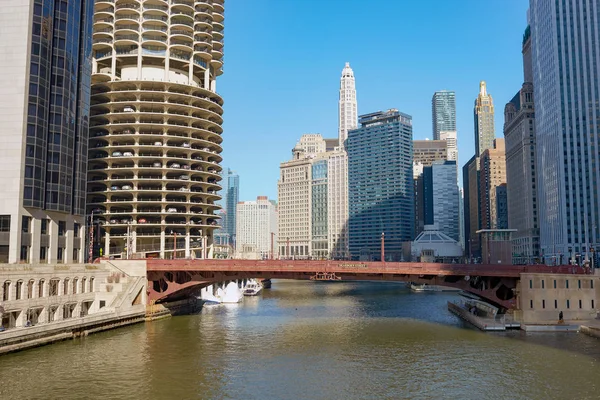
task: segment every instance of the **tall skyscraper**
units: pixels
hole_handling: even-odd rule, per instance
[[[402,243],[413,239],[414,229],[414,209],[412,117],[393,109],[385,112],[377,112],[360,116],[360,128],[349,131],[347,143],[348,162],[349,212],[349,248],[352,259],[380,260],[382,232],[385,236],[385,259],[391,261],[400,261],[402,257]]]
[[[480,229],[507,229],[505,228],[500,228],[498,221],[497,196],[496,188],[501,185],[506,183],[506,174],[505,145],[504,138],[494,139],[493,148],[486,149],[482,154],[480,158],[479,210],[481,214],[480,221]]]
[[[342,147],[348,135],[348,131],[357,127],[357,100],[354,75],[349,63],[346,63],[342,73],[340,83],[339,106],[339,145]]]
[[[214,232],[214,240],[220,244],[225,245],[230,245],[235,247],[237,214],[237,206],[239,199],[239,175],[228,168],[224,168],[220,173],[222,179],[221,182],[222,189],[220,194],[221,198],[216,203],[222,207],[217,213],[221,218],[219,222],[220,228]]]
[[[4,192],[0,204],[0,262],[52,263],[83,262],[85,257],[85,201],[88,134],[91,53],[92,49],[91,34],[94,2],[87,0],[73,2],[46,0],[14,0],[4,4],[0,19],[3,29],[0,42],[0,109],[2,146],[0,146],[1,184]]]
[[[541,251],[545,257],[580,254],[587,259],[590,246],[596,249],[599,243],[600,217],[600,84],[600,52],[598,48],[598,22],[600,18],[600,8],[595,0],[564,0],[560,2],[530,0],[531,40],[537,154],[538,202]]]
[[[239,202],[237,209],[237,214],[236,253],[238,256],[250,253],[256,254],[258,258],[264,259],[273,258],[277,258],[277,248],[276,244],[278,238],[277,207],[274,201],[269,201],[266,196],[258,196],[256,201],[247,201]]]
[[[524,82],[521,89],[505,107],[504,112],[505,119],[504,128],[506,155],[507,196],[508,210],[508,227],[517,231],[512,234],[512,244],[513,262],[520,264],[529,263],[540,255],[539,246],[539,228],[537,192],[538,181],[537,177],[536,151],[534,93],[533,84],[527,79],[532,79],[531,48],[531,32],[528,25],[524,35],[522,48],[524,72]]]
[[[476,156],[480,156],[486,149],[493,147],[493,141],[495,137],[494,118],[494,108],[492,96],[487,93],[486,85],[486,81],[481,81],[479,95],[475,101],[474,112],[475,136],[475,142]]]
[[[433,135],[433,140],[441,140],[440,133],[442,131],[452,131],[456,132],[456,107],[455,92],[453,91],[441,90],[443,91],[436,91],[432,98],[432,113]]]
[[[104,255],[125,256],[135,253],[162,257],[208,257],[213,232],[219,225],[215,215],[220,187],[223,100],[216,92],[217,77],[222,74],[223,58],[224,0],[168,1],[145,0],[124,2],[95,1],[93,44],[93,63],[88,181],[88,209],[105,219],[102,232]]]
[[[423,175],[424,197],[424,225],[437,225],[437,229],[458,242],[460,238],[459,233],[459,194],[457,182],[457,169],[455,161],[438,160],[433,162],[430,166],[424,167]]]

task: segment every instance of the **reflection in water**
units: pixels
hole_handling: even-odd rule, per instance
[[[245,298],[243,303],[205,307],[199,315],[178,317],[103,333],[81,339],[0,357],[0,399],[41,398],[197,399],[254,399],[473,398],[526,398],[531,399],[600,398],[600,341],[578,334],[482,333],[467,327],[446,310],[446,302],[457,295],[448,293],[413,293],[397,283],[353,282],[311,282],[275,281],[272,289],[264,290],[261,296]]]

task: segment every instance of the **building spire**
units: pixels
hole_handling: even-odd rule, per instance
[[[480,81],[480,95],[483,96],[487,96],[486,83],[485,81]]]

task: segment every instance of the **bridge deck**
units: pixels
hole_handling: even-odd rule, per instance
[[[408,275],[463,276],[476,276],[518,278],[521,273],[541,273],[580,274],[585,273],[583,268],[565,265],[561,266],[529,265],[497,265],[463,264],[421,263],[387,262],[328,261],[314,260],[225,260],[218,259],[175,260],[147,259],[147,270],[159,272],[176,271],[252,272],[257,271],[278,272],[315,273],[321,272],[336,273],[353,273],[361,275],[377,274]]]

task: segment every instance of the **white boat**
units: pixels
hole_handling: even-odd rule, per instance
[[[221,299],[221,303],[238,303],[242,300],[243,296],[243,291],[238,288],[237,283],[231,281],[225,288],[225,290],[219,289],[216,297]]]
[[[410,287],[412,291],[417,292],[424,292],[428,291],[435,292],[457,292],[461,290],[459,289],[458,289],[450,287],[435,285],[423,284],[416,284],[411,282]]]
[[[243,293],[244,296],[254,296],[258,295],[263,288],[262,284],[256,280],[252,279],[250,279],[244,288]]]

